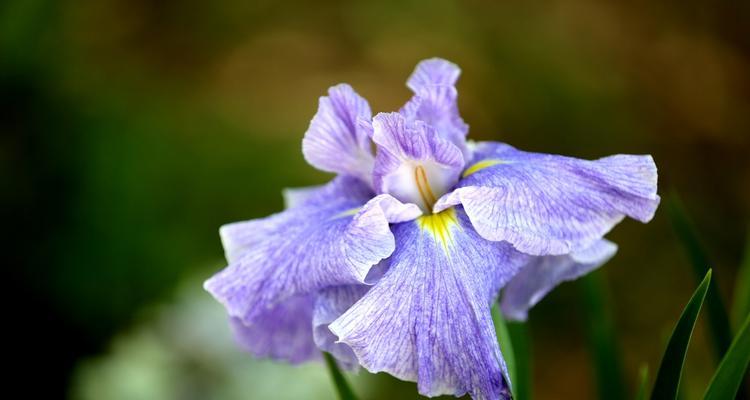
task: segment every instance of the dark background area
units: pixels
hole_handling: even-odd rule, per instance
[[[522,149],[592,158],[618,153],[653,154],[660,171],[660,194],[679,191],[709,253],[724,301],[730,303],[749,223],[750,193],[750,3],[739,1],[543,1],[539,2],[429,1],[220,2],[119,0],[79,1],[7,0],[0,4],[0,170],[5,228],[5,319],[13,382],[31,397],[84,397],[72,387],[81,361],[112,354],[112,340],[146,323],[150,306],[174,301],[183,282],[204,279],[223,265],[217,227],[227,222],[264,216],[281,209],[281,188],[322,183],[329,178],[306,164],[301,154],[301,138],[326,88],[340,82],[350,82],[377,112],[397,109],[410,97],[404,83],[417,61],[438,55],[458,63],[464,71],[459,84],[460,108],[475,140],[502,140]],[[696,283],[662,207],[648,226],[626,220],[607,237],[621,245],[619,254],[601,271],[621,348],[626,381],[634,386],[642,362],[656,369],[665,339]],[[563,284],[530,314],[536,398],[594,398],[595,392],[577,285]],[[699,397],[713,370],[708,341],[701,324],[693,341],[683,382],[686,400]],[[396,385],[394,391],[413,398],[413,387]],[[195,370],[196,377],[210,376],[211,371]]]

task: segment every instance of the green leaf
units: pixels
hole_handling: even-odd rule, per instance
[[[323,352],[325,361],[330,373],[338,395],[339,400],[356,400],[356,397],[339,368],[336,362],[330,354]]]
[[[704,395],[704,400],[711,400],[734,399],[741,384],[747,372],[748,364],[750,361],[750,316],[747,316],[741,328],[730,347],[725,357],[721,362],[710,383]]]
[[[647,391],[649,370],[648,366],[649,365],[645,364],[640,367],[639,372],[639,381],[638,390],[635,399],[638,400],[645,400],[647,397]]]
[[[602,272],[600,271],[587,275],[579,280],[583,299],[590,352],[593,358],[594,370],[597,382],[598,397],[616,400],[625,398],[626,392],[622,377],[622,369],[615,334],[614,324],[601,276]]]
[[[525,324],[505,321],[501,313],[497,304],[492,309],[492,315],[495,326],[496,333],[508,370],[511,382],[513,396],[515,400],[531,400],[531,394],[529,348],[527,334]]]
[[[705,277],[694,293],[684,309],[673,331],[668,343],[659,368],[651,395],[651,399],[676,399],[678,391],[683,367],[687,351],[694,327],[704,301],[711,279],[711,271],[710,268]]]
[[[531,359],[529,339],[527,325],[520,322],[508,322],[507,325],[511,340],[514,346],[515,356],[516,381],[514,383],[516,398],[520,400],[532,400],[531,367]]]
[[[512,388],[512,392],[517,400],[521,399],[516,392],[517,380],[517,374],[515,356],[512,340],[505,321],[496,302],[491,311],[497,337],[504,360],[505,360]]]
[[[732,309],[732,321],[736,329],[739,329],[741,323],[750,313],[750,233],[748,233],[745,248],[743,260],[738,273],[734,290],[734,299]]]
[[[697,281],[701,280],[707,273],[710,263],[707,255],[700,241],[694,225],[688,216],[680,199],[676,193],[672,193],[668,202],[668,209],[671,222],[676,233],[689,257]],[[731,341],[731,331],[726,309],[719,293],[718,286],[715,282],[711,282],[707,293],[706,304],[710,330],[717,361],[723,357]]]

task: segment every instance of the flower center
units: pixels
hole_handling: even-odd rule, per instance
[[[416,220],[421,229],[431,235],[435,241],[441,245],[446,251],[453,246],[454,242],[453,234],[452,230],[458,225],[458,221],[455,210],[453,207],[436,214],[423,215]]]
[[[403,162],[397,169],[383,178],[382,185],[382,193],[388,193],[403,202],[417,204],[425,214],[431,214],[434,205],[440,197],[453,187],[458,179],[458,173],[431,160]]]
[[[418,191],[423,202],[426,206],[428,210],[431,210],[437,200],[430,186],[426,171],[422,165],[418,165],[414,170],[414,177],[417,187]]]

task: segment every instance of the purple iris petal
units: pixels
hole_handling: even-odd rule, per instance
[[[437,211],[462,203],[475,229],[485,238],[495,241],[507,240],[522,252],[534,255],[559,255],[586,248],[599,239],[626,216],[645,222],[652,218],[660,200],[656,193],[657,171],[651,156],[617,155],[591,161],[553,155],[523,152],[505,144],[487,142],[477,145],[473,161],[469,163],[456,189],[439,200],[433,210]]]
[[[315,343],[319,348],[331,354],[338,360],[340,365],[349,370],[355,370],[358,366],[358,362],[354,353],[350,347],[344,343],[337,342],[336,336],[332,334],[328,326],[345,312],[369,290],[371,286],[359,285],[349,285],[328,288],[321,291],[317,297],[315,304],[312,322],[312,332]]]
[[[254,324],[254,319],[279,302],[294,295],[309,293],[330,286],[363,283],[370,268],[391,254],[395,245],[388,223],[419,216],[419,209],[413,205],[404,205],[387,195],[378,196],[363,206],[368,197],[359,197],[367,191],[356,188],[365,184],[353,178],[338,177],[317,195],[304,201],[301,205],[264,219],[235,223],[222,227],[221,233],[230,265],[205,283],[205,288],[226,307],[230,316],[239,318],[247,325]]]
[[[243,349],[260,358],[269,358],[286,361],[295,364],[320,358],[320,353],[313,339],[311,325],[314,299],[309,295],[301,295],[292,297],[266,310],[256,317],[252,324],[246,325],[240,318],[234,317],[230,319],[230,325],[237,341]]]
[[[400,111],[410,121],[420,120],[432,126],[440,136],[450,141],[461,150],[464,155],[468,157],[468,151],[465,144],[465,138],[468,132],[468,126],[460,116],[457,104],[457,92],[455,86],[460,74],[459,67],[448,61],[438,58],[434,58],[420,62],[406,84],[415,94]]]
[[[370,180],[373,161],[369,137],[367,131],[361,127],[358,121],[362,119],[369,120],[372,116],[370,108],[366,100],[357,94],[349,85],[342,84],[329,88],[329,95],[320,98],[318,110],[311,122],[303,140],[302,148],[305,159],[313,166],[324,171],[350,175],[358,177],[366,181]]]
[[[284,195],[287,211],[265,218],[229,224],[221,227],[220,232],[222,242],[227,260],[231,264],[237,261],[255,246],[264,241],[275,231],[284,230],[272,222],[279,222],[284,219],[291,220],[294,214],[301,214],[306,206],[318,209],[326,205],[330,206],[334,205],[342,208],[350,205],[352,209],[365,203],[374,195],[368,186],[358,179],[346,176],[339,176],[327,184],[311,187],[285,190]]]
[[[507,285],[504,290],[501,305],[502,311],[505,317],[512,320],[523,321],[527,319],[528,310],[535,305],[548,293],[562,282],[574,280],[601,266],[614,256],[617,250],[617,245],[607,240],[603,239],[596,242],[588,248],[565,255],[533,257]]]
[[[420,121],[411,123],[398,113],[380,113],[373,120],[373,139],[378,149],[373,173],[374,189],[381,193],[388,193],[402,201],[417,204],[424,210],[429,210],[439,196],[455,184],[464,165],[463,156],[458,148],[450,142],[439,137],[430,126]]]
[[[414,71],[407,81],[407,86],[416,93],[420,92],[423,88],[435,85],[455,86],[460,74],[460,68],[455,64],[449,61],[439,58],[432,58],[421,61],[417,65]]]
[[[391,266],[379,282],[344,314],[329,326],[330,330],[352,349],[362,365],[371,372],[385,371],[401,379],[418,382],[419,392],[428,396],[470,393],[474,399],[508,398],[505,367],[496,338],[489,307],[496,294],[496,287],[511,278],[526,261],[528,257],[517,252],[507,243],[486,241],[474,231],[462,211],[452,209],[438,215],[423,216],[417,220],[393,226],[397,242],[396,250],[390,258]]]

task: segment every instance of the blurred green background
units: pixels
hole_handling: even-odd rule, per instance
[[[334,395],[322,365],[292,367],[252,359],[232,346],[222,310],[200,287],[202,281],[224,265],[217,230],[222,223],[264,216],[281,209],[281,188],[322,183],[330,177],[307,166],[301,155],[301,139],[320,97],[333,84],[346,81],[367,98],[375,111],[396,110],[410,97],[404,82],[419,59],[440,55],[461,65],[460,107],[473,139],[506,141],[522,149],[592,158],[618,153],[653,154],[660,171],[660,192],[679,191],[710,255],[724,301],[730,302],[750,216],[750,2],[727,0],[601,2],[592,0],[523,2],[519,1],[278,1],[6,0],[0,4],[0,168],[6,248],[5,321],[11,369],[27,393],[78,399],[203,399],[330,398]],[[625,382],[634,387],[642,362],[656,370],[664,342],[696,283],[662,206],[649,226],[626,220],[608,236],[620,245],[619,254],[600,272],[620,346]],[[579,284],[564,284],[532,311],[530,325],[535,399],[597,397]],[[690,350],[683,383],[684,399],[698,399],[712,374],[714,363],[703,317]],[[361,373],[353,378],[356,389],[367,399],[416,397],[415,386]]]

